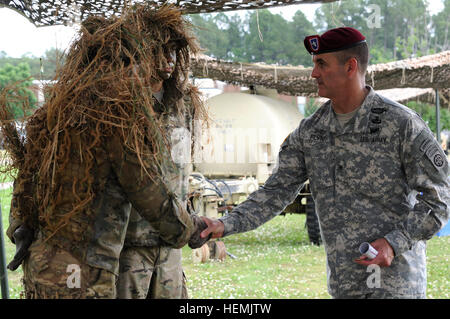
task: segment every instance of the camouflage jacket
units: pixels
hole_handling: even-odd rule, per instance
[[[190,216],[170,187],[163,187],[162,183],[155,183],[144,173],[136,154],[130,153],[118,138],[114,137],[105,141],[103,145],[94,150],[95,162],[91,170],[94,183],[93,187],[98,190],[89,206],[73,216],[70,220],[69,224],[57,232],[51,239],[50,244],[58,246],[70,252],[82,262],[94,267],[105,269],[118,275],[119,256],[124,244],[126,231],[129,222],[131,206],[155,229],[158,229],[158,240],[171,247],[180,248],[186,244],[194,230],[194,226]],[[56,208],[63,214],[70,211],[74,196],[72,186],[74,179],[82,179],[85,173],[80,164],[82,160],[77,150],[73,147],[65,174],[60,182],[63,186],[60,203]],[[10,224],[7,233],[12,242],[15,229],[21,225],[21,221],[13,217],[15,194],[23,190],[14,188],[10,218]],[[41,222],[41,228],[35,231],[35,237],[48,235],[44,226]],[[77,138],[76,131],[72,135],[73,139]]]
[[[328,290],[333,297],[358,295],[374,292],[367,283],[370,273],[368,268],[357,264],[353,260],[361,255],[357,249],[362,242],[370,242],[384,237],[394,249],[395,257],[390,267],[380,268],[380,284],[378,289],[408,297],[425,297],[426,281],[426,240],[430,238],[446,224],[449,218],[450,191],[448,162],[442,149],[427,126],[417,114],[408,108],[379,95],[369,87],[370,91],[356,115],[342,128],[337,120],[329,100],[312,115],[301,121],[300,125],[286,139],[281,146],[276,169],[267,182],[229,214],[221,218],[225,226],[224,236],[253,229],[277,215],[296,197],[304,182],[309,178],[326,253]],[[410,195],[413,190],[418,192],[417,201]]]
[[[190,162],[191,158],[191,138],[190,133],[192,130],[192,114],[178,113],[174,103],[167,99],[163,99],[161,103],[155,100],[156,109],[163,118],[171,147],[171,157],[175,164],[175,167],[167,167],[164,175],[166,184],[179,199],[181,204],[185,209],[187,206],[187,201],[188,179],[191,168]],[[125,239],[125,246],[144,246],[148,247],[167,246],[160,238],[158,231],[133,208],[132,208]],[[190,101],[187,94],[183,98],[176,103],[184,103],[190,106]]]

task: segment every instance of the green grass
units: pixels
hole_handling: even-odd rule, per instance
[[[275,218],[259,228],[250,232],[231,236],[223,239],[228,251],[239,258],[233,260],[228,257],[224,262],[212,261],[202,264],[193,262],[192,252],[188,247],[183,248],[183,263],[188,282],[188,289],[190,298],[262,298],[330,298],[327,291],[325,261],[325,253],[323,247],[310,245],[307,238],[304,215],[288,215]],[[428,275],[427,298],[432,299],[450,299],[450,236],[442,237],[435,237],[427,242],[427,267]]]
[[[224,242],[228,251],[238,258],[232,259],[228,256],[224,262],[212,261],[201,264],[193,264],[192,252],[188,247],[183,248],[183,263],[188,282],[188,289],[190,298],[329,298],[326,286],[325,255],[323,248],[309,245],[303,215],[288,215],[277,217],[254,231],[223,238]]]
[[[288,215],[277,217],[253,231],[224,238],[224,242],[228,251],[237,257],[236,260],[228,257],[223,261],[210,261],[206,263],[194,263],[191,248],[183,247],[183,265],[187,278],[189,296],[194,299],[251,298],[263,299],[268,298],[280,299],[289,298],[330,298],[326,284],[325,253],[322,246],[318,247],[309,244],[305,227],[305,215]],[[450,265],[449,261],[450,253],[450,236],[446,237],[435,237],[428,242],[427,257],[428,282],[427,297],[431,299],[450,299]],[[19,298],[22,290],[21,283],[22,271],[20,266],[16,272],[8,271],[10,294],[10,298]],[[8,226],[8,216],[10,205],[11,189],[0,191],[0,195],[4,232]],[[11,260],[15,251],[15,247],[5,235],[7,261]]]
[[[11,188],[0,190],[0,200],[2,216],[2,223],[4,235],[6,254],[6,263],[12,260],[15,253],[15,245],[12,244],[9,239],[6,235],[6,230],[9,224],[8,216],[9,216],[11,196],[12,192],[12,186]],[[14,299],[20,298],[20,294],[22,290],[22,286],[21,282],[23,274],[21,266],[15,271],[13,272],[8,269],[7,273],[9,285],[9,298]]]

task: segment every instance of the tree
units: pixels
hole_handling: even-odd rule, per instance
[[[280,14],[272,14],[269,10],[265,9],[263,10],[254,11],[249,14],[249,31],[244,37],[245,43],[247,50],[247,61],[252,62],[264,62],[270,64],[279,64],[284,65],[292,63],[292,55],[294,42],[292,34],[288,32],[290,28],[288,23]]]
[[[427,9],[426,0],[356,0],[344,2],[323,4],[316,12],[315,27],[322,31],[332,28],[342,26],[354,27],[359,30],[365,35],[370,49],[371,63],[387,62],[387,59],[394,60],[427,55],[433,53],[431,45],[432,41],[430,33],[432,19]],[[371,19],[374,14],[379,14],[380,26],[373,25]],[[441,17],[442,23],[447,23],[448,14]],[[378,12],[374,12],[375,7]]]
[[[450,49],[450,23],[449,19],[450,15],[450,0],[444,0],[444,9],[433,17],[432,22],[433,20],[434,32],[434,39],[430,40],[434,43],[434,48],[436,52],[448,50]]]
[[[219,28],[217,24],[217,19],[213,15],[209,14],[194,14],[189,16],[191,22],[195,27],[195,33],[197,37],[202,48],[205,49],[205,53],[209,55],[218,59],[227,59],[227,50],[228,40],[226,34]]]
[[[21,63],[29,64],[30,72],[31,76],[37,79],[44,80],[50,80],[55,77],[57,68],[64,63],[65,53],[59,49],[51,48],[46,51],[42,57],[38,57],[27,55],[23,55],[19,58],[13,58],[7,56],[6,52],[2,51],[0,53],[0,67],[4,67],[7,63],[13,66],[17,66]]]
[[[294,15],[291,23],[289,23],[289,33],[291,36],[290,43],[292,43],[291,52],[291,64],[295,65],[312,66],[312,62],[311,55],[304,49],[303,40],[306,36],[315,34],[316,30],[311,22],[307,20],[306,16],[304,15],[302,11],[298,10]]]
[[[36,107],[37,99],[30,87],[32,84],[32,79],[30,75],[30,68],[28,64],[24,63],[21,63],[16,66],[9,64],[7,64],[0,69],[0,92],[4,94],[7,89],[8,102],[8,106],[13,114],[14,119],[20,119],[30,114],[32,109]]]
[[[242,60],[246,53],[246,49],[244,41],[245,27],[246,26],[245,21],[242,21],[239,15],[235,14],[227,19],[228,25],[225,31],[228,39],[227,46],[228,56],[231,60],[236,61]]]
[[[363,34],[367,34],[365,24],[365,20],[366,16],[365,11],[366,5],[363,0],[356,0],[352,1],[332,2],[321,5],[316,11],[314,23],[315,28],[321,32],[323,32],[329,29],[344,26],[353,27],[359,29]]]
[[[316,11],[314,23],[309,22],[301,11],[296,12],[292,21],[286,21],[280,14],[273,14],[268,10],[256,10],[248,11],[244,19],[237,14],[231,15],[227,13],[191,15],[191,21],[197,26],[196,33],[202,46],[207,49],[206,54],[221,59],[243,62],[264,62],[270,64],[312,66],[311,58],[303,46],[303,40],[305,36],[313,34],[320,34],[329,29],[340,26],[349,26],[360,30],[366,37],[370,51],[370,63],[375,64],[436,53],[450,48],[450,0],[445,0],[445,7],[443,11],[432,17],[427,10],[427,0],[353,0],[322,4]],[[378,24],[374,22],[373,17],[377,17]]]

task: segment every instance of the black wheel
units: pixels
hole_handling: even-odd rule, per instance
[[[315,211],[315,204],[311,196],[306,197],[306,225],[310,242],[315,245],[320,245],[321,243],[321,237],[318,218]]]

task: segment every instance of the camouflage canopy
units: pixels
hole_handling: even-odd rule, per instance
[[[7,7],[16,10],[30,20],[35,26],[62,25],[70,25],[76,22],[82,21],[90,15],[103,16],[109,16],[120,13],[123,7],[139,3],[145,3],[152,7],[159,7],[165,3],[170,3],[180,8],[183,12],[188,14],[197,13],[203,13],[249,9],[261,9],[265,8],[298,4],[335,2],[337,0],[273,0],[269,1],[253,0],[202,0],[198,1],[190,0],[171,0],[167,1],[149,0],[92,0],[94,1],[81,0],[0,0],[0,7]]]
[[[195,57],[191,64],[193,75],[198,78],[209,78],[243,86],[257,85],[275,89],[281,94],[309,96],[308,95],[316,95],[317,89],[316,81],[310,77],[312,69],[299,66],[281,66],[258,63],[243,63],[218,60],[203,55]],[[375,89],[402,88],[410,87],[443,89],[449,87],[450,79],[450,50],[439,53],[422,57],[391,62],[382,64],[370,65],[367,72],[366,79],[367,84],[372,85]]]

